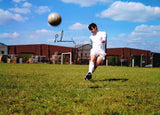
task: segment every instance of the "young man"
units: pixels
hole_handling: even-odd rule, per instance
[[[85,80],[90,80],[92,78],[92,74],[100,63],[105,59],[106,51],[106,36],[107,38],[106,32],[99,31],[96,24],[95,23],[91,23],[88,27],[88,28],[91,32],[93,34],[89,37],[92,43],[92,49],[90,51],[90,59],[89,66],[89,70],[86,76],[85,75]]]

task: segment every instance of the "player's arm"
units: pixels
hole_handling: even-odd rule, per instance
[[[105,43],[106,42],[106,38],[107,36],[105,31],[102,36],[102,38],[101,43]]]

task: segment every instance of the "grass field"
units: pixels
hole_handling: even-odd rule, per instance
[[[0,115],[15,114],[26,114],[41,115],[45,114],[50,115],[57,115],[61,114],[74,115],[78,114],[87,115],[99,115],[103,114],[114,115],[160,115],[160,68],[140,68],[105,66],[99,66],[93,75],[93,79],[90,81],[85,81],[84,78],[88,70],[88,65],[64,65],[42,64],[12,64],[0,63]]]

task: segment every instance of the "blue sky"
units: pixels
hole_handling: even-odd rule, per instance
[[[82,44],[90,43],[89,37],[91,33],[87,28],[89,24],[93,22],[97,24],[99,31],[107,31],[107,44],[108,48],[112,48],[127,47],[132,48],[149,50],[153,52],[160,52],[160,0],[123,0],[119,1],[113,0],[54,0],[0,0],[0,42],[9,45],[34,44],[45,44],[65,46],[74,46],[74,44],[72,43],[57,42],[56,44],[54,41],[54,37],[56,34],[60,34],[62,30],[64,31],[63,40],[69,40],[73,39],[77,45]],[[59,26],[55,27],[48,25],[48,15],[53,12],[56,12],[60,14],[62,18],[62,22]]]

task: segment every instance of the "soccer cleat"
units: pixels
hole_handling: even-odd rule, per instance
[[[85,77],[85,78],[83,79],[88,80],[92,79],[92,74],[89,72]]]

